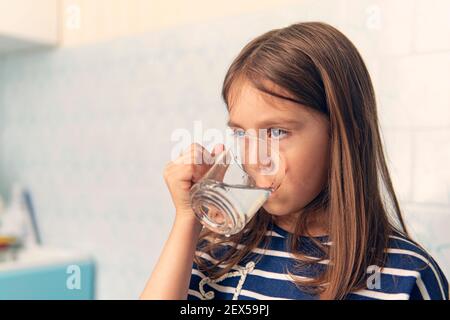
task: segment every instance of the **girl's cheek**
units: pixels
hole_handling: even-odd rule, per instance
[[[328,155],[325,138],[321,135],[315,133],[293,136],[287,141],[282,144],[280,149],[285,165],[285,176],[280,187],[274,194],[272,198],[274,202],[284,202],[286,206],[294,207],[302,207],[311,201],[322,189],[327,178]]]
[[[284,187],[283,192],[291,195],[296,194],[299,198],[299,200],[306,201],[318,191],[316,190],[321,190],[323,183],[323,178],[324,176],[322,166],[313,158],[305,156],[304,158],[298,158],[287,163],[286,168],[286,174],[283,180],[282,186]]]

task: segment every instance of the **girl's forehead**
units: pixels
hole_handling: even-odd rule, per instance
[[[283,113],[291,111],[292,107],[289,103],[289,100],[279,98],[259,90],[246,82],[238,89],[234,90],[234,94],[232,98],[232,103],[230,103],[229,110],[230,114],[234,113],[251,112],[281,112]],[[272,91],[277,94],[283,94],[274,90]]]
[[[241,77],[235,80],[230,89],[228,93],[228,100],[229,108],[231,109],[237,104],[248,102],[255,102],[267,105],[273,107],[283,107],[283,100],[260,90],[249,80],[245,78]],[[268,91],[278,95],[288,97],[295,100],[295,98],[286,90],[271,81],[267,80],[260,80],[261,85]]]

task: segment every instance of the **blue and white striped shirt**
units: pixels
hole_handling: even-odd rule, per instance
[[[272,223],[271,230],[266,233],[266,237],[270,237],[267,248],[259,247],[253,250],[253,256],[240,262],[225,276],[215,280],[210,279],[200,271],[195,263],[193,265],[188,294],[188,299],[220,299],[227,300],[236,299],[240,300],[289,299],[301,300],[318,298],[299,289],[292,280],[286,270],[292,271],[296,260],[288,250],[287,244],[288,232]],[[347,295],[346,299],[356,300],[379,299],[399,300],[416,299],[449,299],[448,282],[440,268],[429,254],[401,235],[391,235],[387,251],[388,255],[386,264],[379,272],[379,280],[367,288],[353,292]],[[320,257],[320,251],[309,237],[300,237],[300,251],[311,257]],[[327,268],[328,261],[324,260],[294,274],[310,279]],[[197,250],[196,255],[210,262],[215,261],[212,257]],[[322,243],[329,245],[327,237],[314,237]]]

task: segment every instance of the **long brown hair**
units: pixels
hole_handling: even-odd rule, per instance
[[[364,286],[367,267],[371,265],[384,266],[389,235],[395,232],[408,236],[387,167],[380,136],[375,97],[370,77],[362,58],[350,40],[334,27],[320,22],[295,23],[285,28],[275,29],[261,35],[247,44],[233,61],[224,79],[222,94],[224,101],[229,109],[233,84],[237,84],[239,79],[248,80],[257,89],[270,95],[296,102],[319,111],[328,117],[330,126],[330,157],[328,182],[320,194],[307,205],[299,216],[289,248],[298,258],[299,262],[312,263],[298,252],[297,241],[299,235],[307,233],[308,220],[319,207],[328,211],[328,226],[330,246],[321,246],[329,263],[326,271],[311,282],[306,282],[293,277],[293,281],[301,287],[311,288],[323,299],[342,299],[349,293]],[[271,216],[261,208],[243,231],[228,238],[204,230],[200,239],[203,244],[200,250],[218,258],[217,264],[209,265],[201,259],[195,258],[196,263],[214,279],[228,272],[236,264],[251,253],[265,237]],[[266,86],[267,80],[286,90],[290,96],[274,92]],[[220,249],[225,242],[236,244],[224,253]],[[243,245],[238,250],[237,244]]]

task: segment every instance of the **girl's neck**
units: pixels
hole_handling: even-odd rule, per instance
[[[307,229],[307,235],[315,237],[324,236],[328,235],[327,227],[327,213],[324,209],[315,213],[314,213],[312,218],[309,219]],[[282,216],[273,216],[273,220],[276,224],[278,226],[286,231],[290,233],[295,233],[295,225],[297,221],[298,216],[302,212],[298,212]]]

